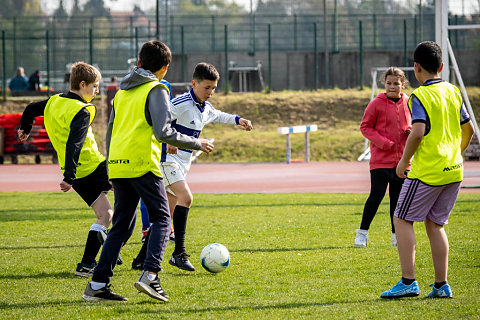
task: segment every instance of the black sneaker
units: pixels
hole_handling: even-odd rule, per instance
[[[170,236],[169,234],[169,242],[175,243],[175,236],[174,232],[171,232]]]
[[[107,237],[108,229],[104,231],[99,231],[97,234],[99,242],[100,240],[101,245],[103,245]],[[120,254],[119,255],[116,263],[117,265],[121,265],[123,264],[123,260]]]
[[[93,290],[90,283],[88,283],[82,297],[84,300],[93,302],[104,301],[128,301],[128,299],[119,295],[115,293],[110,289],[110,285],[108,285],[98,290]]]
[[[148,271],[143,271],[139,279],[134,285],[137,290],[148,295],[153,298],[158,300],[165,301],[165,302],[169,300],[169,296],[163,289],[160,284],[160,281],[157,275],[153,281],[148,278]]]
[[[143,270],[144,266],[144,261],[142,261],[136,260],[134,257],[132,264],[132,269],[137,270]]]
[[[94,268],[95,268],[96,264],[96,262],[91,264],[86,264],[81,262],[77,264],[77,265],[75,273],[75,276],[88,277],[92,276]]]
[[[183,253],[177,254],[172,254],[172,255],[169,261],[169,264],[177,267],[180,269],[188,271],[195,271],[195,269],[188,259],[189,255],[184,252]]]

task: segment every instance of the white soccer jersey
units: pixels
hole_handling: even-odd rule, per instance
[[[170,110],[172,118],[172,126],[179,132],[199,139],[199,137],[202,130],[208,123],[238,124],[240,116],[227,113],[217,110],[207,101],[202,104],[197,100],[192,88],[191,90],[175,98],[171,101]],[[183,167],[188,171],[191,164],[192,150],[178,148],[177,154],[166,154],[166,145],[162,142],[162,162],[174,162]]]

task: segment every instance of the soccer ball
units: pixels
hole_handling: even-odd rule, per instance
[[[230,256],[229,252],[227,248],[221,244],[217,243],[213,243],[204,247],[200,255],[201,265],[208,271],[214,273],[222,272],[229,266],[230,260]]]

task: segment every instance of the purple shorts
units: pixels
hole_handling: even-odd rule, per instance
[[[448,223],[448,219],[456,201],[460,188],[461,182],[454,183],[441,186],[432,186],[425,184],[419,180],[414,180],[406,178],[400,194],[394,214],[398,218],[408,221],[421,222],[427,218],[433,222],[440,225],[444,225]]]

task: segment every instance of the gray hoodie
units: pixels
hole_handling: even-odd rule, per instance
[[[180,133],[171,127],[171,117],[169,109],[170,103],[170,97],[168,92],[163,86],[157,86],[151,90],[147,98],[145,109],[145,115],[147,123],[151,125],[153,129],[154,135],[158,141],[164,142],[180,148],[200,150],[201,146],[200,140]],[[150,71],[135,67],[121,81],[119,86],[121,90],[128,90],[151,81],[158,80]],[[115,105],[112,110],[108,125],[106,136],[107,158],[108,156],[112,130],[115,116]]]

